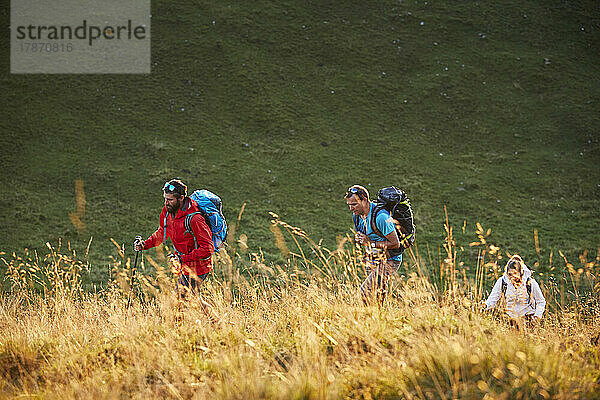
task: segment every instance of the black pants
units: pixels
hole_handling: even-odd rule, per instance
[[[200,275],[196,276],[184,275],[180,275],[180,276],[177,282],[178,286],[178,292],[182,293],[182,297],[185,297],[185,293],[189,292],[196,293],[199,289],[202,282],[208,277],[209,273],[207,273]]]

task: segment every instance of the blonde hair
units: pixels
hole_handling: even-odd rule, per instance
[[[364,187],[360,185],[354,185],[350,187],[346,193],[345,198],[349,198],[353,195],[356,195],[359,199],[364,200],[364,197],[366,197],[366,200],[370,200],[370,198],[368,190]]]

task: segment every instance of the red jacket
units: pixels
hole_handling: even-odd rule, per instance
[[[211,257],[215,250],[212,238],[212,233],[204,218],[201,214],[194,215],[191,220],[191,227],[197,242],[197,249],[191,234],[185,232],[184,220],[187,215],[199,211],[196,202],[186,197],[182,206],[174,217],[171,213],[167,213],[166,207],[163,207],[159,221],[159,227],[143,244],[143,249],[148,249],[156,246],[163,242],[165,230],[165,215],[167,215],[166,224],[166,238],[170,238],[175,248],[180,255],[183,268],[183,274],[186,275],[193,273],[197,275],[202,275],[209,272],[212,267]]]

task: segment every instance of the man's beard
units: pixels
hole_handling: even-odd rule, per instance
[[[168,212],[174,214],[178,211],[179,207],[179,204],[178,204],[174,206],[168,205],[166,207]]]

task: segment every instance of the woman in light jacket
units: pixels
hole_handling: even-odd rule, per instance
[[[520,328],[524,320],[530,325],[536,325],[541,319],[545,309],[546,302],[538,284],[532,277],[532,272],[525,264],[519,255],[515,255],[507,262],[503,276],[497,280],[488,298],[485,302],[486,310],[490,310],[496,307],[498,301],[503,294],[506,299],[506,312],[510,318],[511,325]]]

